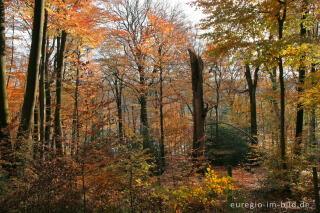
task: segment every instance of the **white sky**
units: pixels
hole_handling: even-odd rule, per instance
[[[172,5],[176,5],[177,4],[182,7],[181,9],[183,10],[185,14],[187,19],[189,20],[194,24],[199,24],[201,18],[204,18],[204,14],[199,10],[196,10],[196,8],[189,5],[187,4],[195,0],[171,0]]]

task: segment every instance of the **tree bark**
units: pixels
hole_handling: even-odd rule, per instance
[[[193,156],[194,160],[203,155],[204,149],[204,145],[205,133],[204,129],[205,123],[206,111],[204,107],[203,88],[203,74],[202,74],[204,66],[201,57],[196,55],[195,52],[190,49],[188,49],[190,57],[190,62],[192,74],[192,79],[193,101],[193,131],[194,129],[193,136]]]
[[[33,159],[36,159],[38,157],[39,145],[39,113],[39,107],[37,101],[37,97],[36,100],[34,111],[33,128]]]
[[[40,114],[40,157],[42,160],[43,154],[43,149],[45,138],[45,104],[46,100],[45,93],[45,73],[46,55],[47,51],[46,50],[47,42],[46,44],[47,38],[47,29],[48,13],[46,9],[45,12],[45,17],[43,29],[42,51],[41,65],[40,70],[39,89],[39,100],[40,110],[39,108]]]
[[[42,45],[43,27],[44,21],[44,10],[45,0],[35,0],[34,13],[33,23],[32,40],[28,67],[26,87],[22,109],[20,122],[17,137],[21,139],[16,141],[15,147],[18,151],[21,148],[22,142],[21,138],[27,139],[30,135],[31,123],[36,100],[36,95],[38,84],[38,79],[40,60],[41,51]]]
[[[58,156],[62,156],[63,154],[62,139],[61,118],[61,114],[62,94],[62,73],[64,69],[64,54],[66,46],[67,33],[64,31],[62,31],[60,42],[60,46],[58,49],[57,61],[56,78],[56,104],[54,118],[54,141],[56,148],[56,155]]]
[[[115,87],[116,103],[117,107],[118,125],[118,135],[120,142],[123,142],[124,138],[123,127],[123,121],[122,104],[122,88],[123,90],[122,81],[120,80],[118,80],[118,76],[116,76],[115,81]]]
[[[283,71],[284,73],[283,66],[283,61],[282,56],[279,56],[278,60],[279,72],[280,93],[280,149],[281,153],[282,167],[283,169],[287,169],[286,158],[286,143],[285,122],[285,89]],[[284,3],[280,2],[280,7],[278,17],[278,32],[279,40],[281,41],[283,37],[283,30],[284,24],[286,17],[286,8],[287,6],[285,2]],[[281,16],[281,12],[282,10],[282,14]]]
[[[71,155],[77,154],[78,153],[79,145],[79,111],[78,107],[79,91],[80,69],[79,71],[80,61],[80,52],[78,49],[78,56],[76,68],[76,85],[74,93],[74,97],[75,101],[74,103],[73,118],[72,140],[71,149]]]
[[[51,114],[51,92],[50,87],[51,83],[51,79],[49,76],[49,59],[50,55],[48,51],[49,40],[47,39],[46,51],[45,68],[44,66],[45,78],[45,102],[46,107],[45,112],[45,136],[44,141],[45,139],[44,148],[45,153],[47,153],[49,151],[50,147],[50,137],[52,121]]]
[[[151,150],[151,143],[149,140],[149,133],[148,126],[149,128],[147,113],[147,99],[145,94],[141,94],[139,98],[140,108],[140,120],[141,124],[140,127],[140,134],[142,135],[143,139],[143,148],[145,149],[149,149],[150,152]]]
[[[313,169],[313,177],[314,193],[315,205],[316,211],[314,212],[319,213],[320,213],[320,205],[319,192],[318,181],[318,177],[317,168],[315,167],[311,168]]]
[[[254,79],[252,79],[250,68],[249,64],[246,64],[245,74],[248,86],[248,90],[250,102],[250,111],[251,135],[255,140],[255,142],[253,143],[257,144],[258,143],[258,139],[257,134],[258,134],[257,121],[256,102],[256,90],[258,81],[258,77],[259,67],[256,68],[254,72]]]
[[[160,86],[159,90],[160,90],[159,104],[160,122],[160,173],[162,174],[166,165],[165,164],[165,152],[164,139],[165,141],[164,132],[164,124],[163,105],[163,71],[161,65],[159,69]]]
[[[314,106],[311,110],[310,127],[310,146],[314,149],[316,150],[317,146],[316,135],[316,129],[317,125],[316,118],[316,110]],[[313,65],[312,63],[311,68],[311,72],[314,76],[315,71],[316,72],[314,63]],[[313,81],[312,82],[313,85],[317,82]],[[315,77],[313,76],[312,76],[313,78]]]
[[[299,100],[297,106],[296,126],[295,143],[294,149],[294,153],[297,157],[301,154],[301,150],[302,136],[303,130],[304,112],[302,104]],[[297,89],[298,93],[298,97],[299,97],[303,94],[304,90],[303,86],[304,86],[306,67],[305,69],[304,59],[305,61],[305,57],[304,53],[302,57],[300,60],[299,74],[298,81]],[[303,24],[303,22],[306,18],[306,14],[303,14],[302,18],[302,22],[300,25],[300,37],[302,41],[305,37],[306,33],[306,29]],[[305,6],[304,8],[308,5],[303,5]]]
[[[138,67],[140,78],[140,85],[142,88],[138,99],[140,104],[140,123],[141,121],[140,128],[140,134],[142,135],[143,139],[143,149],[149,149],[149,152],[152,152],[152,144],[150,140],[149,133],[148,115],[147,110],[147,93],[145,90],[146,82],[145,84],[144,69],[143,65]]]
[[[5,14],[4,1],[0,0],[0,155],[2,160],[8,163],[12,161],[10,156],[12,152],[8,123],[8,102],[6,82],[6,64],[5,41]],[[11,173],[11,169],[10,165],[4,165],[3,167],[7,172]]]

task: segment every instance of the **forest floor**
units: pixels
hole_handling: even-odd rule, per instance
[[[254,168],[249,171],[241,167],[233,168],[232,177],[235,182],[240,196],[240,201],[236,201],[233,208],[230,208],[230,212],[240,212],[256,213],[262,212],[287,213],[296,212],[303,213],[314,212],[314,202],[312,198],[313,192],[312,190],[308,193],[309,197],[306,202],[298,202],[292,198],[284,197],[281,193],[263,192],[263,180],[267,173],[266,169],[260,168]],[[223,167],[215,167],[214,169],[219,176],[223,176],[227,175],[227,170]],[[247,204],[247,207],[244,206]]]

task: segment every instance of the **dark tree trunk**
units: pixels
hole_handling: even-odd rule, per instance
[[[318,181],[318,177],[317,168],[315,167],[311,168],[313,169],[313,179],[314,191],[315,207],[316,211],[314,212],[319,213],[320,213],[320,205],[319,192]]]
[[[35,160],[38,156],[39,146],[39,114],[39,106],[36,99],[36,101],[34,110],[34,114],[33,125],[34,123],[33,130],[33,157]]]
[[[317,145],[316,136],[316,128],[317,124],[316,119],[316,111],[314,106],[311,110],[310,127],[310,144],[313,150],[314,149],[315,149]],[[314,74],[316,72],[314,63],[313,65],[312,63],[311,68],[311,72],[314,76]],[[312,82],[313,85],[317,82],[313,81]],[[313,76],[312,76],[313,79],[315,77]]]
[[[44,17],[44,10],[45,0],[35,0],[34,13],[33,23],[32,40],[28,67],[26,87],[22,108],[21,117],[17,137],[20,138],[15,144],[15,148],[19,151],[20,147],[21,149],[22,142],[21,138],[27,139],[30,134],[31,125],[36,99],[36,95],[38,84],[38,77],[40,65],[40,59],[42,44],[43,29]]]
[[[139,98],[140,108],[140,119],[141,123],[140,130],[140,134],[142,135],[143,139],[143,148],[145,149],[149,149],[150,152],[151,150],[151,143],[149,140],[148,120],[147,113],[147,99],[145,94],[141,94]]]
[[[49,76],[49,59],[50,55],[48,51],[49,51],[48,47],[49,45],[49,41],[47,38],[46,54],[45,65],[44,69],[45,75],[45,103],[46,107],[45,114],[45,141],[44,148],[45,152],[48,152],[50,148],[50,137],[52,121],[51,114],[51,93],[50,86],[52,81],[50,77]]]
[[[146,87],[144,72],[144,67],[140,66],[138,68],[140,76],[140,85],[142,88],[138,99],[140,104],[140,123],[141,121],[140,128],[140,134],[142,135],[143,139],[143,149],[149,149],[150,152],[152,152],[152,142],[150,141],[149,132],[148,116],[147,109],[147,93],[145,90],[145,85]]]
[[[215,109],[215,115],[216,119],[215,128],[215,143],[218,144],[219,144],[219,121],[220,123],[219,115],[220,97],[221,78],[222,70],[218,68],[218,63],[216,69],[211,70],[214,72],[214,77],[216,89],[216,103],[214,107]]]
[[[115,81],[115,85],[116,103],[117,107],[118,125],[118,136],[120,141],[123,142],[124,138],[123,127],[123,121],[122,104],[122,90],[123,88],[121,79],[119,82],[118,77],[117,75]]]
[[[73,118],[72,140],[71,149],[71,155],[77,154],[78,153],[79,145],[79,111],[78,107],[79,91],[80,69],[79,71],[80,61],[80,52],[78,49],[78,59],[76,67],[76,85],[74,93],[74,97],[75,101],[74,103]]]
[[[215,126],[215,143],[218,144],[219,144],[219,106],[218,102],[215,106],[216,121]]]
[[[301,153],[301,149],[302,137],[303,130],[304,112],[303,107],[301,102],[298,102],[297,107],[296,127],[295,142],[294,152],[298,157]],[[298,97],[299,97],[303,94],[304,90],[303,88],[305,79],[305,74],[306,70],[304,62],[305,58],[304,54],[300,60],[299,75],[298,79],[299,77],[298,86],[297,84]],[[306,30],[303,24],[303,22],[306,18],[306,17],[305,13],[302,17],[302,22],[300,25],[300,37],[302,41],[304,39],[306,34]]]
[[[136,133],[136,117],[134,111],[134,107],[132,104],[131,109],[132,122],[133,132]]]
[[[6,83],[6,64],[5,41],[5,14],[4,1],[0,0],[0,155],[2,160],[8,163],[12,161],[10,156],[12,152],[12,150],[9,133],[8,122],[8,101]],[[3,168],[11,175],[11,167],[4,165]]]
[[[43,29],[42,49],[41,65],[40,70],[39,89],[39,100],[40,110],[39,108],[40,114],[40,149],[39,147],[40,155],[41,160],[43,156],[43,147],[45,139],[45,101],[46,103],[45,96],[45,81],[44,83],[45,75],[45,71],[46,55],[47,51],[46,50],[47,42],[46,44],[47,38],[47,29],[48,13],[46,9],[45,12],[45,17]]]
[[[248,90],[250,102],[250,110],[251,136],[255,139],[254,143],[258,143],[257,133],[258,133],[257,125],[257,121],[256,102],[256,90],[258,81],[258,77],[259,67],[256,68],[254,72],[254,79],[252,79],[251,73],[250,69],[249,64],[246,64],[246,69],[245,74],[248,86]]]
[[[203,155],[204,149],[205,130],[204,132],[205,123],[206,111],[204,107],[203,88],[203,70],[204,66],[201,57],[196,55],[191,49],[188,49],[190,57],[190,62],[192,74],[192,79],[193,101],[193,130],[194,128],[193,137],[193,158],[195,159]]]
[[[283,66],[283,60],[281,55],[278,59],[279,73],[280,93],[280,149],[281,153],[282,167],[283,169],[287,169],[286,158],[286,143],[285,122],[285,93],[284,76],[283,71],[284,73]],[[284,24],[286,17],[286,7],[287,7],[286,3],[284,3],[280,2],[280,7],[278,17],[278,26],[279,40],[281,41],[283,37],[283,30]],[[281,16],[281,12],[282,10],[282,14]]]
[[[159,71],[160,82],[160,86],[159,90],[160,94],[159,101],[160,119],[160,173],[162,174],[166,165],[165,164],[165,152],[164,139],[165,141],[164,132],[164,123],[163,106],[163,71],[161,65]]]
[[[62,139],[61,118],[61,113],[62,93],[62,73],[64,69],[64,54],[66,46],[67,33],[64,31],[62,31],[60,42],[60,45],[58,49],[57,61],[56,78],[56,105],[54,117],[54,141],[56,148],[56,155],[58,156],[62,156],[63,154]]]

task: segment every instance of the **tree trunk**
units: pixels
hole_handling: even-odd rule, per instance
[[[36,98],[35,108],[34,109],[33,130],[33,159],[36,159],[38,157],[39,145],[39,136],[39,108],[38,103]]]
[[[43,27],[44,19],[44,10],[45,0],[35,0],[34,13],[33,23],[32,40],[28,67],[26,87],[22,108],[21,117],[17,137],[20,138],[15,144],[15,148],[18,150],[21,148],[22,142],[21,138],[27,139],[30,135],[31,123],[36,100],[36,95],[38,84],[38,79],[40,60],[41,51],[42,45]]]
[[[120,142],[123,142],[124,138],[123,127],[123,121],[122,104],[122,88],[123,90],[122,82],[118,80],[118,76],[116,76],[115,83],[115,87],[116,103],[117,107],[118,125],[118,135]]]
[[[316,152],[317,145],[316,136],[316,128],[317,124],[316,119],[316,110],[314,106],[311,110],[310,127],[310,145],[315,152]],[[311,73],[314,75],[315,71],[316,72],[314,63],[313,65],[312,63],[311,68]],[[313,85],[317,82],[313,81],[312,82]],[[313,79],[315,77],[313,76],[312,76]]]
[[[193,127],[194,131],[193,136],[193,156],[194,160],[203,155],[204,149],[204,145],[205,133],[204,129],[205,123],[206,111],[204,107],[203,88],[203,74],[202,74],[204,66],[201,57],[196,55],[191,49],[188,49],[190,57],[190,62],[192,74],[192,79],[193,101]]]
[[[45,111],[45,141],[44,148],[45,152],[48,152],[50,148],[50,141],[51,125],[52,121],[51,114],[51,90],[50,92],[51,79],[49,76],[49,59],[50,55],[48,51],[49,40],[47,38],[46,54],[45,65],[44,69],[45,75],[45,99],[46,110]]]
[[[218,102],[215,106],[216,121],[215,126],[215,143],[218,144],[219,144],[219,106]]]
[[[12,162],[10,155],[12,153],[12,149],[10,140],[8,124],[8,101],[6,83],[6,64],[5,41],[5,14],[4,1],[0,0],[0,150],[1,160],[8,162]],[[11,173],[11,167],[4,165],[3,167],[7,172]]]
[[[79,81],[80,75],[79,71],[80,61],[80,51],[78,51],[78,59],[76,67],[76,85],[74,93],[74,97],[75,101],[74,103],[73,118],[72,140],[71,149],[71,155],[77,154],[78,153],[79,145],[79,112],[78,105],[79,87]]]
[[[163,106],[163,71],[161,65],[159,71],[160,77],[160,89],[159,87],[160,93],[159,103],[160,117],[160,172],[161,174],[164,172],[165,164],[165,152],[164,139],[165,141],[164,134],[164,123]]]
[[[46,54],[46,50],[47,42],[46,44],[47,38],[47,29],[48,13],[46,9],[45,11],[45,17],[43,31],[42,50],[42,54],[40,71],[39,88],[39,95],[40,115],[40,157],[42,160],[43,154],[43,147],[45,139],[45,101],[46,103],[45,96],[45,81],[44,83],[45,75]]]
[[[317,168],[315,167],[311,168],[313,169],[313,179],[314,191],[315,207],[316,211],[314,212],[319,213],[320,213],[320,203],[319,194],[318,179]]]
[[[301,150],[302,136],[303,130],[304,112],[302,104],[300,101],[298,101],[297,108],[296,126],[295,143],[294,150],[294,154],[298,156],[301,154]],[[299,79],[297,87],[298,95],[300,98],[304,91],[303,86],[304,86],[306,67],[305,69],[304,59],[305,61],[305,56],[304,53],[302,57],[300,60],[299,75]],[[304,39],[306,34],[306,30],[303,24],[303,22],[306,18],[306,14],[305,13],[302,17],[302,22],[300,25],[300,37],[302,41]]]
[[[146,86],[145,82],[144,71],[144,67],[140,66],[138,68],[140,76],[140,86],[142,87],[141,92],[138,99],[139,99],[140,107],[140,123],[141,121],[140,128],[140,134],[142,135],[143,139],[143,149],[149,149],[149,152],[152,152],[152,146],[149,135],[148,112],[147,114],[147,96],[146,98],[147,93],[144,87]]]
[[[283,73],[284,72],[283,67],[283,62],[282,57],[281,55],[278,59],[279,72],[280,92],[280,143],[282,166],[283,169],[287,169],[286,158],[286,143],[285,122],[285,89]],[[284,23],[286,16],[286,7],[287,7],[286,3],[280,3],[280,7],[278,17],[278,26],[279,40],[281,41],[283,37],[283,29]],[[282,12],[282,18],[281,15],[281,10]],[[281,8],[284,7],[283,9]]]
[[[143,94],[139,96],[140,110],[140,123],[141,121],[140,130],[140,134],[142,135],[143,139],[143,148],[145,149],[149,149],[150,152],[151,150],[151,143],[149,140],[148,120],[147,113],[147,101],[146,96],[147,95]]]
[[[62,156],[63,154],[62,139],[61,118],[62,88],[62,73],[64,69],[64,55],[66,44],[67,33],[63,30],[62,33],[60,41],[60,46],[58,49],[57,61],[56,78],[56,105],[54,117],[54,141],[56,148],[56,155],[58,156]]]
[[[249,97],[250,101],[250,111],[251,131],[251,137],[255,139],[254,143],[256,144],[258,143],[257,132],[258,134],[257,126],[257,122],[256,103],[256,91],[258,79],[258,75],[259,67],[256,68],[254,72],[254,78],[252,81],[251,73],[250,69],[249,64],[246,64],[246,69],[245,74],[248,86]]]
[[[276,95],[277,91],[277,80],[276,82],[277,74],[277,69],[275,66],[270,73],[270,77],[272,84],[272,94],[275,95]],[[273,108],[276,114],[277,118],[280,117],[279,107],[278,102],[276,98],[273,98],[272,97],[271,102],[273,106]]]

